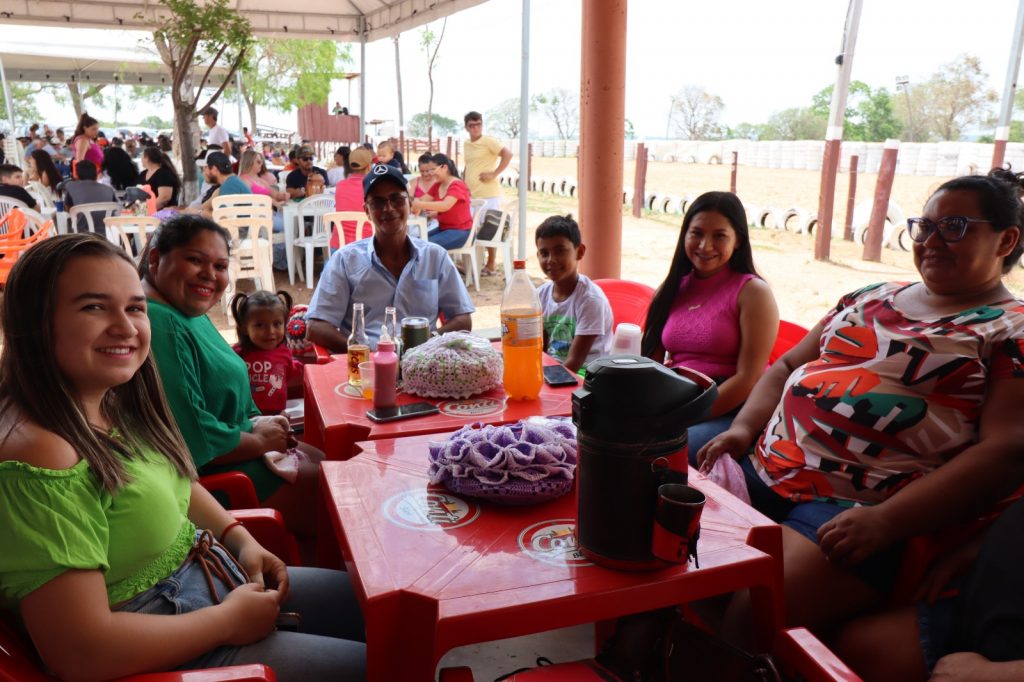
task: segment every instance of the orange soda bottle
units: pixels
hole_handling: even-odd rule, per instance
[[[538,398],[542,383],[543,312],[538,295],[525,270],[525,260],[515,260],[513,275],[504,291],[500,311],[502,330],[502,348],[504,363],[503,383],[506,393],[510,399],[530,400]]]

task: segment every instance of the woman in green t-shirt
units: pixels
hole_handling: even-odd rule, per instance
[[[362,679],[365,649],[352,639],[361,639],[362,622],[347,579],[341,573],[316,569],[286,569],[282,561],[266,550],[196,482],[196,470],[164,399],[150,351],[150,327],[145,296],[130,259],[119,248],[92,234],[75,234],[43,240],[20,258],[10,274],[2,306],[3,348],[0,363],[0,610],[20,617],[46,667],[62,678],[106,679],[147,671],[261,662],[275,668],[279,679]],[[281,608],[302,613],[304,634],[274,631]]]
[[[179,215],[162,223],[142,260],[142,285],[148,300],[148,314],[152,328],[153,354],[170,408],[200,475],[240,469],[250,477],[263,504],[281,510],[290,529],[297,534],[304,547],[312,546],[315,535],[315,506],[311,501],[317,499],[318,465],[324,453],[304,444],[297,445],[305,454],[294,483],[289,484],[269,470],[262,456],[268,452],[284,452],[289,448],[290,425],[284,416],[263,416],[253,401],[245,362],[237,355],[206,315],[219,300],[228,284],[228,233],[216,223],[200,216]]]

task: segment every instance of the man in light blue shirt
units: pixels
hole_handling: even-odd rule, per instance
[[[351,332],[352,304],[359,301],[365,305],[366,331],[372,346],[376,345],[384,319],[385,306],[395,306],[399,320],[407,316],[426,317],[434,329],[440,312],[446,321],[437,331],[471,330],[471,315],[475,310],[464,283],[446,251],[437,245],[409,237],[407,231],[409,204],[406,180],[399,170],[378,163],[364,178],[364,209],[374,226],[374,236],[345,246],[331,256],[314,293],[307,314],[307,339],[338,353],[346,352],[348,336]]]

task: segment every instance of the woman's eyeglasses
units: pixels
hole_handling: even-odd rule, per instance
[[[386,197],[376,197],[366,200],[366,204],[374,211],[383,211],[388,204],[395,209],[399,209],[405,205],[409,196],[404,193],[394,193]]]
[[[954,243],[964,239],[969,223],[987,223],[991,221],[960,216],[952,216],[942,218],[936,221],[932,221],[925,218],[911,218],[907,220],[907,227],[909,235],[915,242],[922,243],[934,232],[946,243]]]

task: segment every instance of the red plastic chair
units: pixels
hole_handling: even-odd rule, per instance
[[[17,630],[5,616],[0,621],[0,682],[54,682],[59,679],[44,672],[32,646],[25,635]],[[190,671],[142,674],[119,678],[118,682],[276,682],[276,677],[269,667],[259,664]]]
[[[974,520],[957,524],[928,535],[914,537],[909,540],[899,569],[899,573],[889,597],[890,603],[894,605],[908,605],[914,603],[914,596],[929,567],[938,559],[981,534],[998,519],[1007,508],[1024,496],[1024,486]]]
[[[783,675],[806,682],[860,682],[860,678],[830,650],[810,632],[803,627],[780,631],[774,643],[772,653],[773,659]]]
[[[326,364],[334,361],[335,360],[330,350],[324,347],[314,343],[313,346],[316,358],[316,364]]]
[[[222,473],[200,476],[199,483],[211,493],[221,493],[227,498],[228,502],[227,506],[232,509],[246,509],[260,507],[260,503],[252,481],[245,473],[238,471],[231,471]]]
[[[769,364],[773,364],[783,355],[789,350],[803,340],[809,330],[795,323],[780,319],[778,332],[776,340],[769,357]]]
[[[627,280],[611,279],[598,279],[593,281],[602,289],[609,301],[613,314],[613,328],[622,323],[629,323],[644,327],[648,309],[655,293],[654,289],[644,284]]]
[[[244,526],[262,546],[281,559],[289,566],[301,566],[302,562],[297,542],[292,534],[286,529],[283,517],[278,510],[267,508],[229,510],[230,514]]]

